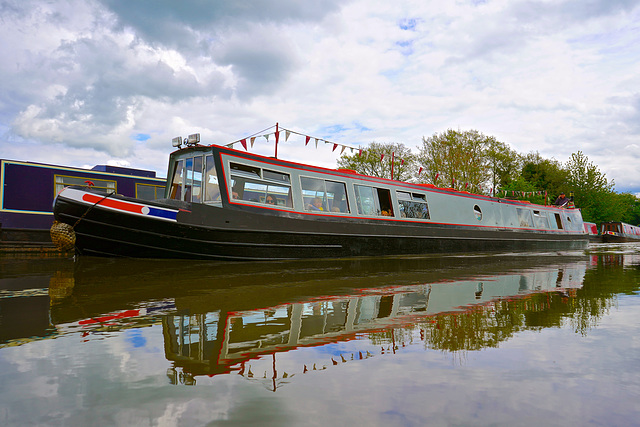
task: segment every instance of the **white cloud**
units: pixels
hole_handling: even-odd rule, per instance
[[[0,66],[0,129],[6,129],[0,143],[4,156],[22,160],[90,164],[118,161],[164,173],[171,137],[200,131],[205,142],[228,143],[278,122],[294,130],[356,146],[373,142],[400,142],[415,148],[425,136],[452,128],[475,129],[504,141],[521,153],[536,151],[564,162],[579,149],[617,184],[617,190],[640,191],[640,172],[635,165],[636,151],[625,148],[638,143],[640,110],[640,51],[637,47],[639,8],[634,1],[546,2],[542,1],[430,2],[407,0],[392,2],[355,0],[347,3],[327,0],[310,4],[296,2],[214,3],[154,1],[127,2],[70,0],[54,3],[12,0],[0,5],[3,62]],[[311,153],[302,146],[283,146],[282,157],[333,167],[337,155],[328,150]],[[20,153],[14,141],[38,148]],[[260,153],[272,155],[273,147],[265,147]]]

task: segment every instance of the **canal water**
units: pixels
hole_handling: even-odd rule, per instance
[[[0,257],[0,426],[198,426],[202,425],[317,426],[335,425],[406,426],[496,425],[501,426],[619,426],[640,425],[640,244],[592,245],[585,251],[568,252],[326,260],[256,263],[82,258],[78,259]]]

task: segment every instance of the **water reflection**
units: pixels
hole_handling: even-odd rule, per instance
[[[195,384],[198,376],[235,372],[250,379],[261,379],[273,389],[293,376],[350,362],[393,353],[410,344],[420,343],[424,348],[460,353],[498,346],[520,331],[570,325],[577,333],[586,334],[615,302],[616,294],[637,292],[640,257],[634,253],[600,253],[586,257],[582,254],[540,254],[525,257],[512,255],[301,261],[274,263],[227,263],[96,259],[62,260],[40,263],[37,271],[24,265],[2,262],[0,348],[68,334],[82,333],[85,337],[161,324],[165,357],[172,365],[167,373],[170,383]],[[373,350],[310,352],[295,364],[280,370],[276,356],[296,349],[315,348],[366,338],[376,346]]]

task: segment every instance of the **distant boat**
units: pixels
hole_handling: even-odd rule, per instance
[[[602,239],[598,232],[598,228],[596,223],[588,222],[584,222],[584,228],[589,237],[589,241],[595,243],[600,242],[603,240]]]
[[[148,201],[122,196],[92,188],[70,187],[62,191],[55,200],[54,211],[58,229],[52,231],[61,244],[74,242],[76,252],[81,255],[151,258],[184,258],[242,260],[264,260],[491,251],[584,249],[588,242],[580,210],[538,205],[486,196],[425,184],[415,184],[361,175],[351,171],[330,169],[285,161],[216,145],[206,146],[193,144],[173,152],[170,156],[164,199]]]
[[[601,231],[602,241],[605,243],[619,243],[640,241],[640,227],[631,225],[623,222],[606,222],[601,224]]]
[[[166,180],[156,177],[155,171],[136,169],[107,165],[98,165],[88,169],[48,164],[0,159],[0,246],[16,248],[51,246],[50,229],[54,219],[52,209],[54,198],[64,187],[72,185],[91,185],[96,189],[116,192],[121,195],[147,200],[155,199],[164,194]]]

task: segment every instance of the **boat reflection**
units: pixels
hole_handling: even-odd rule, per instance
[[[52,300],[51,316],[60,333],[80,331],[87,334],[162,323],[165,355],[174,364],[168,375],[173,383],[193,384],[198,375],[213,375],[234,372],[252,377],[251,366],[295,349],[324,346],[374,336],[381,348],[377,352],[392,352],[405,343],[400,336],[415,335],[429,347],[449,351],[468,351],[497,345],[532,322],[542,327],[558,325],[562,316],[558,315],[541,320],[540,315],[561,308],[559,312],[566,312],[566,300],[576,297],[576,290],[581,288],[590,262],[584,255],[559,257],[542,255],[530,257],[502,256],[398,258],[298,261],[283,263],[223,263],[90,259],[84,258],[76,265],[72,291],[55,291],[60,296]],[[324,368],[343,361],[374,356],[373,352],[334,355],[330,360],[310,360],[300,366],[299,372]]]
[[[355,339],[369,334],[388,335],[388,340],[383,340],[389,351],[395,350],[395,345],[403,340],[394,338],[396,330],[417,332],[422,340],[431,347],[451,351],[481,349],[506,339],[521,326],[509,318],[549,310],[555,302],[575,296],[575,291],[582,286],[588,261],[582,260],[551,267],[547,266],[525,269],[516,273],[480,274],[475,277],[458,280],[451,278],[429,283],[360,289],[343,296],[325,296],[303,301],[237,311],[213,310],[206,313],[170,315],[162,317],[166,357],[182,370],[181,378],[188,379],[198,375],[212,375],[234,371],[244,371],[245,362],[303,347],[321,346]],[[307,363],[299,370],[304,373],[313,365],[324,366],[346,361],[345,356],[341,354],[329,363]],[[363,353],[347,355],[347,358],[363,358]]]
[[[274,389],[293,375],[320,370],[343,363],[393,353],[410,344],[457,354],[499,345],[520,331],[568,325],[584,335],[614,305],[617,294],[638,291],[640,255],[608,252],[596,254],[541,254],[524,256],[504,255],[295,261],[276,263],[235,263],[83,258],[78,262],[58,264],[49,271],[48,312],[50,322],[45,332],[21,339],[13,336],[0,347],[77,333],[104,340],[104,333],[151,326],[161,327],[165,358],[173,364],[167,374],[172,383],[195,384],[197,376],[212,376],[234,372],[245,377],[265,381]],[[5,305],[14,304],[19,298],[3,299]],[[43,311],[40,299],[36,309]]]

